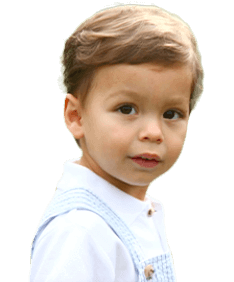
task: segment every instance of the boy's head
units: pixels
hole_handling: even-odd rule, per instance
[[[127,185],[126,190],[132,185],[145,186],[172,166],[180,154],[186,134],[188,118],[196,103],[202,91],[202,85],[203,73],[195,39],[188,26],[176,16],[156,7],[130,5],[117,7],[99,12],[82,24],[66,42],[63,58],[64,70],[64,83],[68,94],[65,105],[65,118],[69,129],[83,151],[83,165],[87,166],[116,186]],[[157,168],[144,168],[138,163],[132,164],[132,157],[145,152],[158,154],[161,159],[157,164]]]

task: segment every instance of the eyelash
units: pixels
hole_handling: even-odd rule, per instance
[[[173,112],[179,115],[179,118],[183,118],[184,116],[181,112],[176,110],[170,109],[171,110],[167,110],[164,114],[168,112]],[[121,108],[126,107],[130,107],[134,108],[136,107],[130,104],[125,104],[121,106],[117,109],[119,111]]]

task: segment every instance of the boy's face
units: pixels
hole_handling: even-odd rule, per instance
[[[93,87],[87,96],[87,109],[81,109],[78,99],[76,108],[80,121],[73,120],[73,129],[69,128],[75,137],[80,140],[83,152],[83,156],[78,163],[87,167],[100,176],[123,191],[143,201],[147,190],[150,183],[169,169],[175,163],[181,152],[186,135],[189,113],[189,104],[191,91],[192,73],[187,67],[167,68],[153,64],[130,65],[124,64],[101,67],[97,72],[93,82]],[[135,156],[144,153],[158,154],[160,160],[155,167],[143,167],[131,159]]]

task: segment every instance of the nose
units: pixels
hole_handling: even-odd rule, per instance
[[[148,122],[144,127],[140,134],[140,139],[141,141],[148,140],[152,142],[156,142],[158,144],[162,143],[164,141],[164,137],[163,133],[162,126],[160,123],[160,121],[154,121],[156,120]]]

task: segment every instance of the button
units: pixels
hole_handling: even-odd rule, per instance
[[[148,216],[152,216],[155,211],[156,213],[155,209],[151,208],[150,210],[149,208],[148,215]]]
[[[147,265],[145,268],[144,272],[147,280],[151,280],[154,272],[153,266],[151,265]]]

